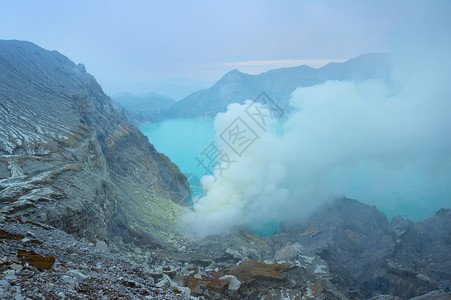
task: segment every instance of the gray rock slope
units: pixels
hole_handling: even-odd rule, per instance
[[[189,292],[186,288],[178,287],[177,291],[156,286],[156,282],[153,278],[154,274],[150,269],[148,264],[137,263],[117,254],[101,251],[85,240],[78,240],[66,233],[56,229],[36,223],[23,223],[20,218],[7,219],[0,216],[0,299],[4,300],[15,299],[129,299],[181,299],[181,294],[186,297]],[[19,253],[32,255],[18,255]]]
[[[383,79],[387,78],[389,71],[389,57],[385,54],[365,54],[341,63],[330,63],[320,68],[314,68],[304,65],[296,67],[284,68],[273,70],[257,75],[250,75],[234,70],[227,73],[211,88],[200,90],[175,103],[168,110],[161,112],[165,118],[186,118],[213,117],[219,112],[225,111],[228,105],[235,102],[240,103],[248,99],[256,99],[263,91],[286,112],[290,112],[289,99],[291,94],[296,88],[316,85],[329,80],[360,80],[378,77]]]
[[[190,189],[186,179],[169,159],[157,151],[134,125],[130,124],[125,116],[104,93],[94,77],[87,73],[83,65],[77,65],[58,52],[45,50],[29,42],[1,40],[0,48],[0,213],[19,216],[52,225],[76,236],[85,237],[92,241],[120,237],[127,241],[177,247],[174,232],[176,218]]]

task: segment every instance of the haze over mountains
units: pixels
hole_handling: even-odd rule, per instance
[[[451,261],[451,210],[443,208],[422,222],[414,222],[398,217],[390,221],[374,207],[341,197],[322,206],[312,215],[293,224],[281,224],[280,230],[270,237],[262,237],[243,227],[236,233],[208,236],[202,239],[187,239],[178,229],[177,225],[190,189],[183,174],[166,156],[158,152],[103,91],[93,76],[87,73],[83,65],[77,65],[58,52],[45,50],[29,42],[0,41],[0,254],[0,298],[10,299],[101,298],[147,299],[302,299],[410,299],[450,299]],[[229,88],[249,77],[234,70],[222,79],[224,95],[234,94]],[[360,73],[348,65],[348,73],[338,76],[370,77],[379,72]],[[295,175],[290,180],[300,180]]]
[[[246,1],[238,0],[207,1],[203,0],[71,1],[42,0],[38,1],[0,1],[0,231],[0,300],[58,299],[291,300],[451,300],[451,0],[349,1],[323,0]]]
[[[156,122],[160,121],[164,119],[162,112],[170,107],[175,101],[168,97],[155,93],[149,93],[141,95],[135,95],[128,93],[123,93],[113,97],[113,101],[117,103],[123,107],[127,116],[128,116],[129,120],[136,124],[140,124],[150,122]]]
[[[200,90],[175,103],[161,113],[167,118],[184,118],[213,117],[219,112],[224,112],[230,103],[241,103],[248,99],[253,100],[263,92],[279,104],[283,110],[287,111],[291,110],[289,103],[290,95],[296,88],[311,86],[322,83],[328,80],[361,80],[387,76],[389,69],[389,58],[387,54],[365,54],[342,63],[330,63],[320,68],[314,68],[304,65],[296,67],[284,68],[273,70],[257,75],[251,75],[243,73],[235,69],[227,73],[214,85],[208,89]]]
[[[390,70],[389,55],[381,53],[374,54],[364,54],[342,63],[330,63],[320,68],[313,68],[306,65],[271,70],[257,75],[246,74],[235,69],[227,73],[210,88],[198,90],[178,101],[172,101],[164,96],[153,93],[148,95],[136,96],[132,100],[131,95],[125,96],[114,96],[113,100],[123,106],[131,120],[137,123],[157,122],[165,119],[182,118],[196,118],[213,117],[220,112],[224,112],[230,103],[242,103],[246,100],[255,100],[263,91],[285,111],[289,112],[293,109],[289,104],[290,95],[296,88],[312,86],[330,80],[354,80],[358,81],[374,78],[387,78]],[[154,99],[149,99],[151,94]]]

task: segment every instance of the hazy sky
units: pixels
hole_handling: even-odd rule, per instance
[[[428,2],[402,1],[351,1],[202,1],[96,1],[88,0],[58,1],[54,0],[28,1],[23,0],[7,1],[1,0],[0,5],[0,39],[29,40],[47,49],[59,51],[77,63],[84,63],[88,71],[93,74],[107,91],[133,90],[148,83],[180,77],[206,81],[218,80],[225,72],[235,68],[245,72],[256,73],[270,69],[306,63],[317,66],[331,60],[341,60],[353,57],[362,53],[388,51],[393,32],[402,30],[402,25],[405,21],[423,13]]]

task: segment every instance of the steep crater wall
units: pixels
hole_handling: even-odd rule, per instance
[[[175,228],[181,206],[187,205],[185,200],[190,192],[188,183],[177,167],[164,155],[158,152],[138,128],[130,123],[125,116],[104,93],[94,77],[87,73],[83,65],[77,65],[58,52],[45,50],[29,42],[13,41],[0,41],[0,212],[46,223],[62,229],[76,236],[92,240],[110,240],[115,237],[120,237],[126,241],[163,247],[178,247],[178,239]],[[175,181],[178,189],[172,189]]]

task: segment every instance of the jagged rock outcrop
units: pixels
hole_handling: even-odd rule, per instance
[[[181,205],[190,189],[185,177],[167,157],[157,152],[138,128],[130,123],[124,115],[103,92],[93,76],[87,73],[83,65],[77,65],[58,52],[45,50],[29,42],[13,41],[0,41],[0,212],[10,215],[16,215],[52,225],[76,236],[85,237],[92,241],[120,237],[129,242],[169,246],[177,246],[174,230]]]
[[[339,198],[320,208],[307,219],[301,220],[296,224],[281,224],[281,232],[275,234],[271,237],[260,237],[254,234],[244,233],[238,235],[218,236],[211,236],[197,242],[191,248],[196,253],[204,253],[204,258],[199,265],[203,265],[205,272],[197,271],[188,277],[188,281],[194,295],[206,295],[210,298],[246,299],[250,298],[279,299],[283,297],[290,299],[408,299],[428,295],[445,299],[451,297],[450,283],[451,273],[450,260],[451,209],[441,209],[432,217],[420,222],[414,222],[398,217],[388,221],[385,215],[378,211],[376,207],[364,204],[352,199]],[[283,279],[267,278],[261,281],[245,282],[244,277],[238,273],[230,272],[235,264],[248,261],[248,258],[266,263],[269,270],[273,264],[289,264],[293,268],[285,271]],[[220,278],[226,275],[233,275],[244,284],[236,291],[230,291],[228,287],[229,281]]]
[[[235,69],[224,75],[218,82],[208,89],[200,90],[175,103],[161,114],[165,118],[188,118],[213,117],[220,112],[224,112],[230,103],[241,103],[248,99],[255,100],[263,91],[287,113],[292,109],[289,104],[290,96],[297,87],[305,87],[323,83],[329,80],[356,80],[356,81],[375,78],[385,80],[389,77],[390,66],[388,54],[365,54],[341,63],[330,63],[320,68],[312,68],[305,65],[294,67],[277,69],[256,75],[245,74]]]
[[[441,209],[432,217],[417,223],[397,217],[389,222],[384,215],[372,206],[366,205],[354,200],[344,198],[337,200],[323,208],[309,218],[296,225],[285,227],[282,233],[275,234],[272,238],[276,248],[282,249],[288,245],[295,245],[299,251],[298,255],[318,257],[325,263],[335,285],[345,286],[356,292],[352,297],[367,299],[381,295],[390,295],[406,299],[432,292],[441,290],[449,292],[451,273],[451,209]]]

